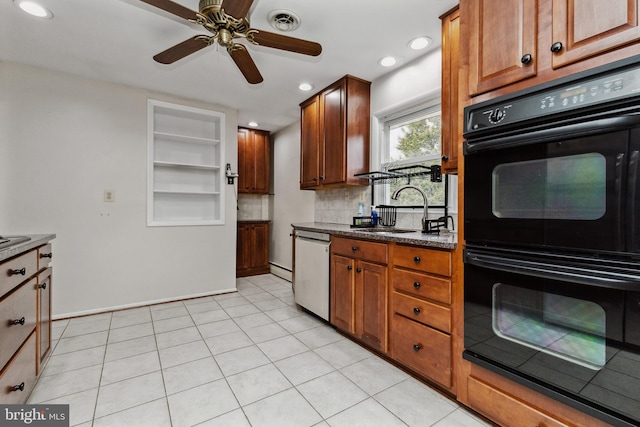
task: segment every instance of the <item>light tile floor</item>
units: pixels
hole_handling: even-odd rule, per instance
[[[480,427],[489,425],[417,380],[337,333],[330,326],[296,308],[289,283],[271,274],[237,279],[237,293],[174,302],[53,322],[54,349],[28,403],[70,403],[71,426],[91,427],[120,426],[180,427],[184,426],[223,427],[388,426]]]

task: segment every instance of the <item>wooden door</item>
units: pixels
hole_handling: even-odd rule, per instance
[[[320,181],[323,185],[330,184],[342,183],[346,181],[345,118],[345,89],[343,81],[341,81],[329,88],[321,94],[321,114],[322,143],[324,150],[322,157]]]
[[[251,166],[251,143],[250,130],[239,128],[238,131],[238,193],[249,193],[254,179],[254,172]]]
[[[355,285],[355,262],[353,259],[337,255],[331,255],[331,276],[330,285],[331,289],[330,302],[330,320],[333,325],[342,330],[351,334],[355,333],[354,311]]]
[[[468,2],[470,22],[468,23],[471,37],[469,49],[469,91],[472,96],[498,88],[536,75],[537,65],[536,51],[538,8],[537,0],[476,0]]]
[[[308,188],[313,188],[319,185],[320,149],[321,149],[320,132],[320,101],[319,97],[315,97],[301,105],[301,138],[300,185],[301,189]]]
[[[640,40],[640,28],[638,20],[638,0],[553,0],[552,24],[553,42],[560,50],[553,54],[552,64],[554,69]]]
[[[459,16],[459,10],[457,9],[445,16],[441,17],[442,21],[442,102],[441,106],[442,118],[442,172],[447,173],[457,173],[458,153],[458,147],[461,142],[460,116],[458,99],[459,91],[460,21]]]
[[[255,178],[252,192],[258,194],[269,194],[270,172],[270,142],[269,133],[264,131],[253,131],[253,147],[254,169],[254,176]]]
[[[369,345],[381,351],[386,352],[387,332],[386,324],[387,302],[387,268],[384,266],[362,261],[358,261],[356,268],[356,300],[358,303],[356,306],[356,332],[363,341]]]
[[[269,251],[269,238],[268,223],[258,223],[251,226],[251,244],[252,248],[251,253],[251,268],[268,267],[269,261],[268,255]]]

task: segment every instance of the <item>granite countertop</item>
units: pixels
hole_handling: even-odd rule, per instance
[[[457,233],[445,232],[438,234],[425,234],[420,231],[404,232],[399,233],[391,231],[372,232],[365,229],[351,228],[351,225],[330,223],[311,222],[309,223],[303,223],[291,224],[295,229],[320,232],[349,237],[366,239],[374,241],[391,242],[452,250],[457,248]]]
[[[23,236],[30,237],[30,241],[23,242],[6,248],[0,249],[0,262],[8,259],[47,243],[55,238],[57,234],[42,234],[28,235],[24,234]]]

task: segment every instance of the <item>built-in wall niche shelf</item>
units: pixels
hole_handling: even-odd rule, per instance
[[[152,100],[148,100],[148,214],[147,225],[152,226],[206,225],[224,225],[224,169],[223,171],[225,117],[224,113]]]

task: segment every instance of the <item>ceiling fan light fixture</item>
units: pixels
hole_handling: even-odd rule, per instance
[[[29,14],[40,18],[49,19],[53,18],[53,13],[48,9],[36,2],[28,0],[14,0],[14,4],[20,8],[20,9]]]
[[[268,15],[267,19],[270,25],[275,29],[284,32],[288,32],[293,31],[299,27],[301,23],[300,17],[294,12],[290,10],[284,9],[278,9],[276,10],[272,10]]]
[[[424,36],[419,37],[415,38],[409,42],[409,47],[414,50],[419,50],[423,49],[427,47],[432,43],[432,39],[428,37]]]

